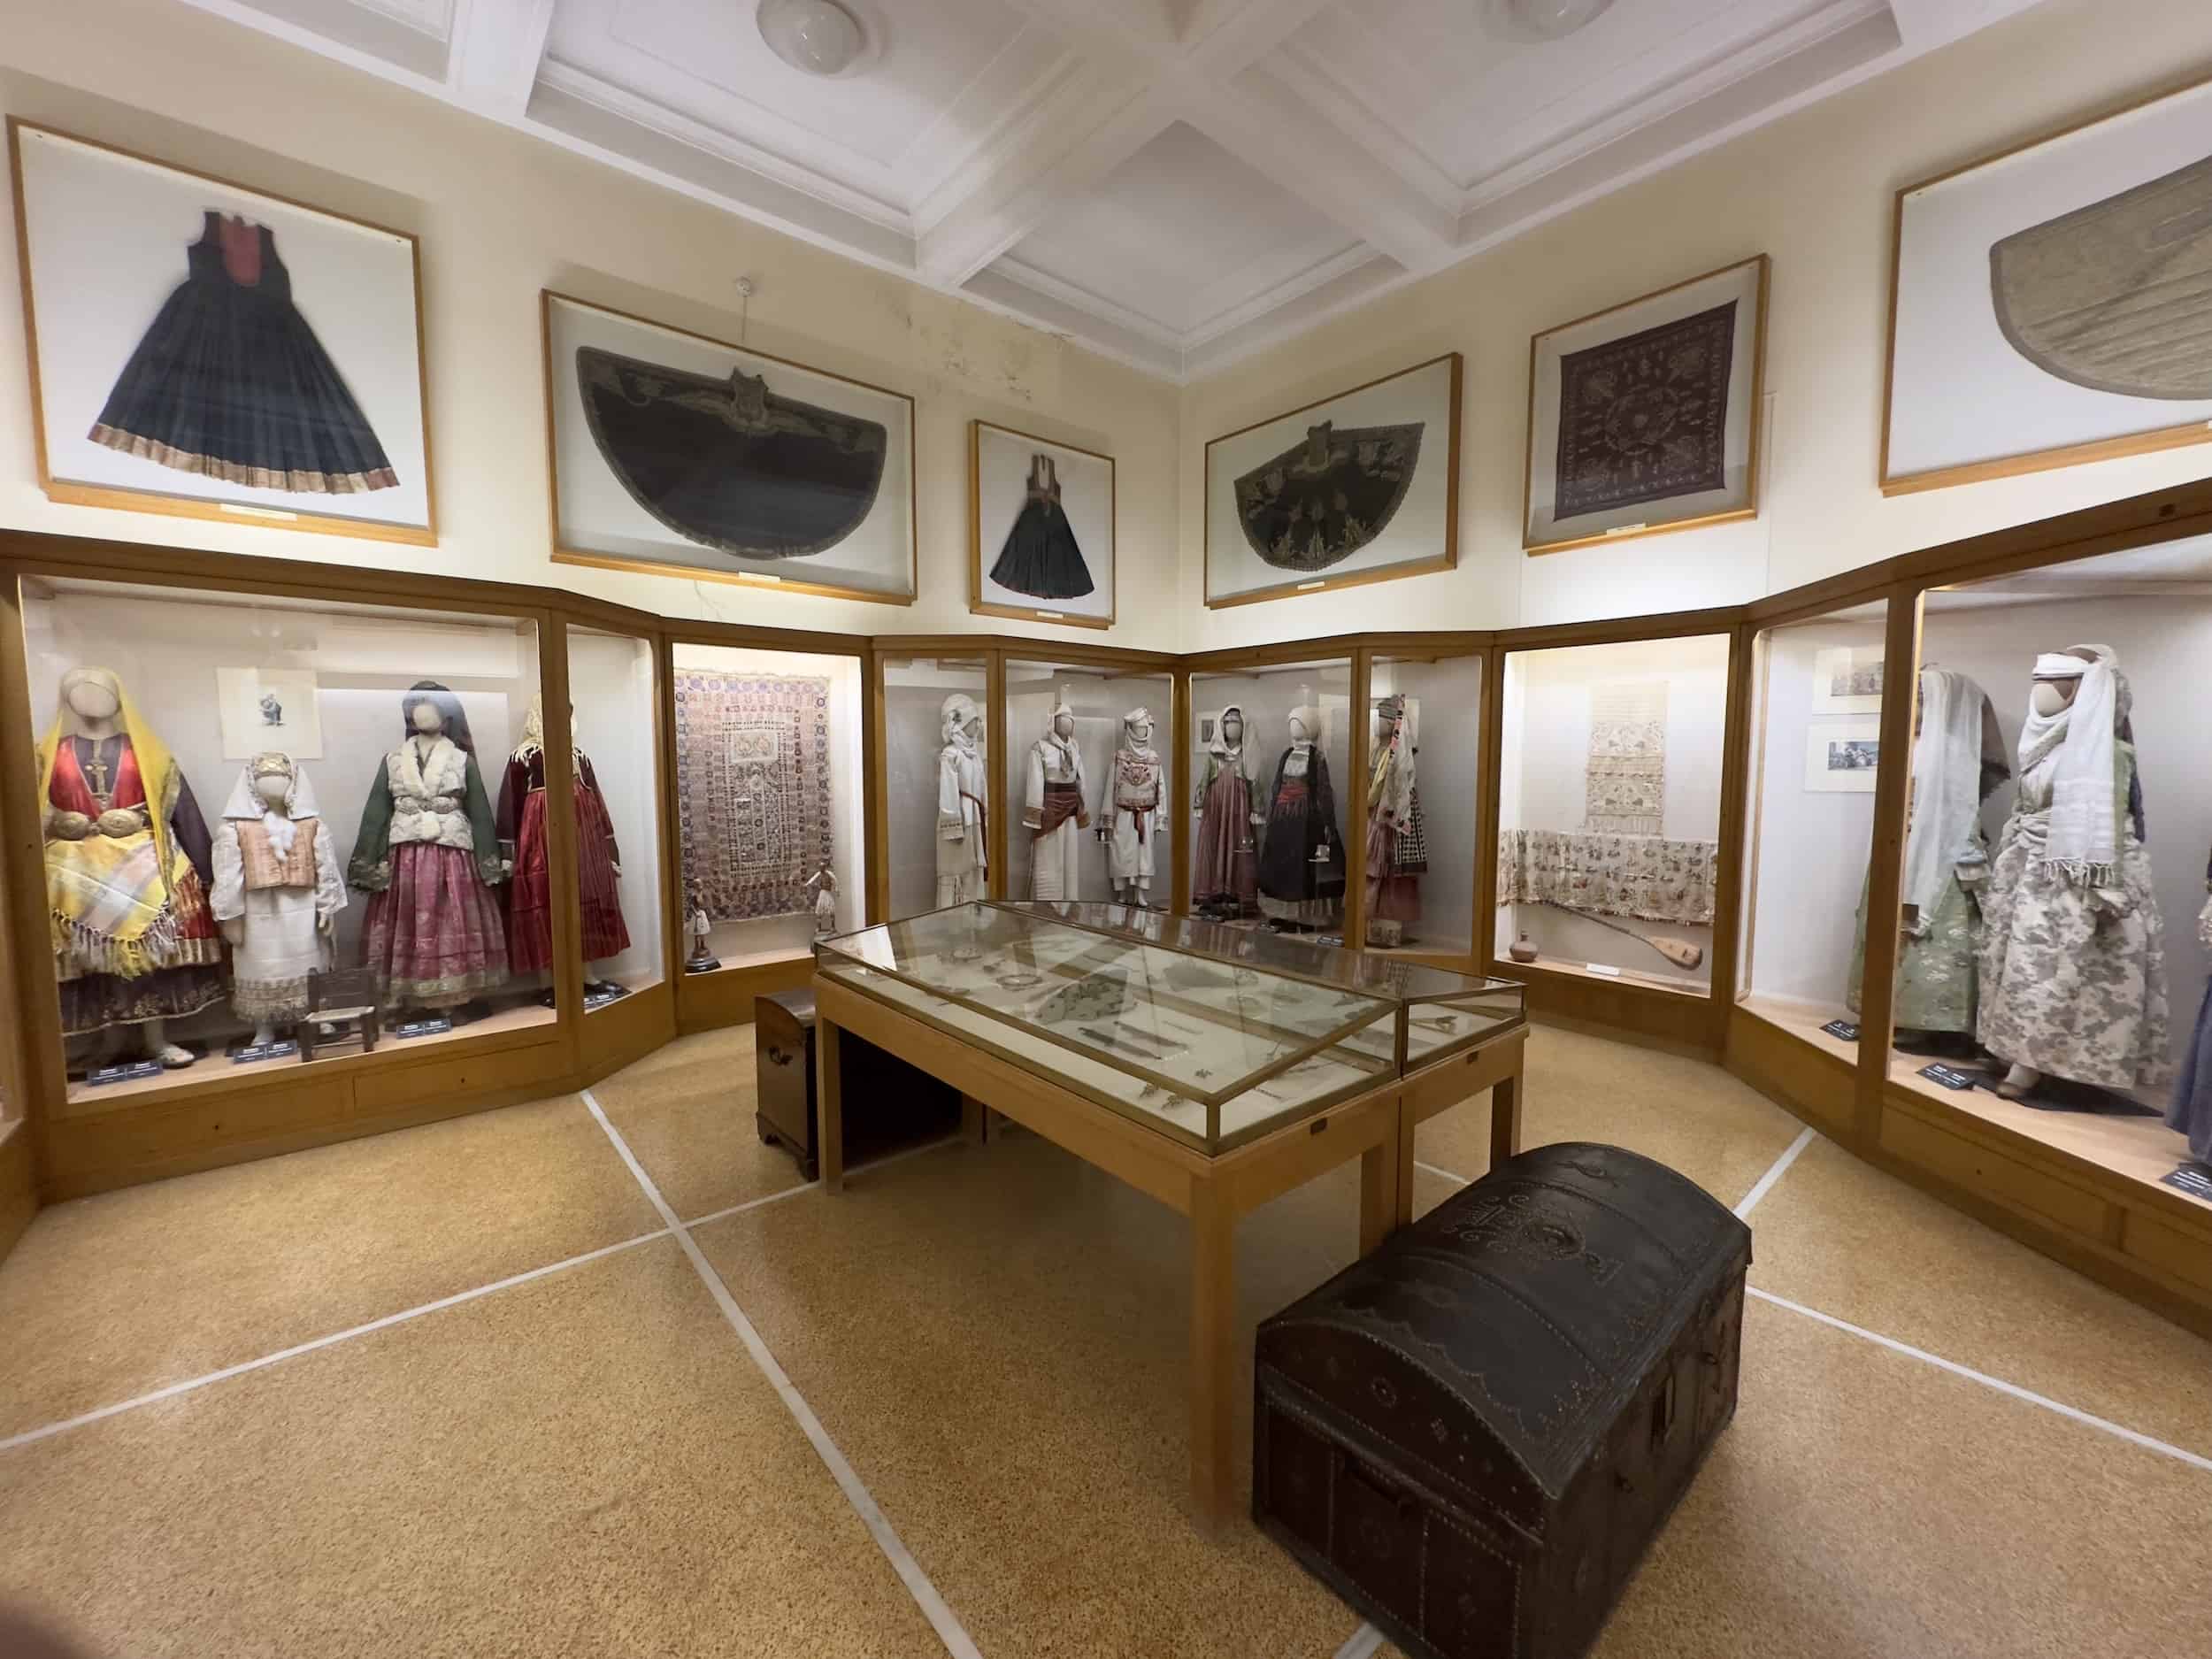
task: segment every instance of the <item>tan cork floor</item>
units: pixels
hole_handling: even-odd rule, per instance
[[[750,1028],[685,1040],[591,1092],[54,1207],[0,1270],[0,1603],[58,1629],[86,1659],[197,1655],[1337,1655],[1392,1650],[1245,1521],[1202,1530],[1185,1507],[1186,1222],[1030,1134],[924,1150],[862,1171],[829,1201],[752,1133]],[[1528,1140],[1609,1140],[1663,1158],[1734,1206],[1761,1185],[1740,1413],[1632,1583],[1595,1651],[1608,1659],[1965,1655],[2171,1659],[2212,1647],[2212,1348],[1858,1163],[1714,1067],[1542,1029],[1529,1048]],[[1348,1168],[1250,1216],[1239,1231],[1240,1314],[1248,1326],[1351,1259],[1358,1198]],[[1423,1128],[1420,1209],[1484,1170],[1487,1106],[1476,1101]]]

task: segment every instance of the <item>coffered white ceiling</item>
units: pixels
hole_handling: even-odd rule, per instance
[[[1193,377],[1402,280],[1441,268],[1699,150],[2016,12],[2033,0],[1619,0],[1581,31],[1556,42],[1518,41],[1485,22],[1497,0],[841,0],[866,36],[859,59],[834,78],[802,74],[768,50],[754,21],[757,0],[186,0],[881,267],[1000,309],[1173,380]]]

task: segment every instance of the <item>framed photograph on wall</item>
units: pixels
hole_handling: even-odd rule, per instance
[[[1910,186],[1897,194],[1881,488],[1892,495],[2207,441],[2212,426],[2212,81],[2206,81]]]
[[[1112,457],[979,419],[971,422],[971,612],[1104,629],[1115,621],[1115,465]]]
[[[225,666],[217,668],[219,718],[224,759],[245,761],[270,750],[281,750],[300,760],[321,759],[324,750],[314,671]]]
[[[55,502],[293,527],[422,545],[436,543],[415,237],[13,118],[9,122],[35,439],[41,486]]]
[[[1884,646],[1844,646],[1821,649],[1815,654],[1813,692],[1809,710],[1815,715],[1876,714],[1881,708],[1884,678]]]
[[[1452,568],[1456,559],[1462,357],[1454,352],[1214,439],[1206,445],[1205,602],[1210,608],[1239,604]]]
[[[916,592],[914,401],[910,396],[548,291],[541,296],[556,562],[774,586],[795,591],[905,604]]]
[[[1811,792],[1871,793],[1876,789],[1879,755],[1879,722],[1877,718],[1818,722],[1808,728],[1806,788]]]
[[[1532,338],[1523,547],[1536,555],[1755,517],[1769,258],[1762,255],[1536,334]]]

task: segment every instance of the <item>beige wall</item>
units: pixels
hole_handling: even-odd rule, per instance
[[[0,29],[0,110],[414,233],[420,236],[440,546],[430,550],[280,530],[50,504],[37,488],[12,211],[0,220],[0,526],[557,586],[673,614],[829,630],[1052,632],[968,614],[967,422],[979,416],[1118,457],[1119,626],[1104,638],[1133,646],[1173,647],[1179,618],[1145,596],[1176,591],[1176,391],[1046,334],[740,220],[723,211],[168,0],[7,0]],[[756,280],[746,344],[916,396],[920,601],[909,608],[770,593],[732,585],[604,572],[550,563],[537,295],[548,286],[710,334],[735,338],[738,275]]]
[[[1736,603],[1922,546],[2212,473],[2212,445],[1884,500],[1877,490],[1893,190],[2151,90],[2212,73],[2212,10],[2201,0],[2051,0],[2044,6],[1578,211],[1495,251],[1401,290],[1186,389],[1181,504],[1187,649],[1367,629],[1505,626]],[[1529,559],[1519,550],[1529,338],[1535,332],[1763,250],[1772,257],[1762,513],[1756,520]],[[1450,572],[1210,612],[1202,608],[1204,440],[1396,368],[1455,349],[1466,356],[1459,568]]]

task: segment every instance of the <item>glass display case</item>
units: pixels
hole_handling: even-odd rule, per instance
[[[1753,670],[1753,756],[1746,841],[1747,898],[1739,974],[1739,999],[1752,1013],[1849,1057],[1856,1052],[1870,853],[1873,830],[1887,603],[1878,601],[1764,631],[1755,640]]]
[[[548,896],[566,876],[554,857],[541,798],[509,793],[510,761],[529,750],[541,682],[537,628],[518,618],[29,576],[20,588],[46,871],[71,1103],[104,1102],[288,1056],[333,970],[367,970],[388,1039],[411,1043],[552,1023],[555,926]]]
[[[665,950],[661,824],[661,700],[654,644],[648,640],[571,625],[565,629],[574,749],[577,883],[584,970],[584,1006],[588,1014],[664,979]]]
[[[1479,741],[1485,659],[1479,655],[1441,656],[1378,651],[1370,663],[1365,940],[1369,949],[1404,949],[1463,958],[1473,950],[1481,749]]]
[[[859,926],[865,914],[865,812],[862,757],[862,657],[854,655],[799,652],[680,641],[672,645],[676,810],[687,974],[735,970],[808,956],[815,938]]]
[[[992,902],[954,907],[822,941],[818,971],[1200,1149],[1215,1155],[1509,1029],[1524,1018],[1521,987],[1181,918],[1080,903]]]
[[[1136,672],[1093,663],[1011,658],[1005,663],[1007,865],[1001,891],[1009,897],[1108,901],[1166,910],[1171,902],[1172,857],[1158,834],[1173,796],[1170,756],[1173,681],[1164,672]]]
[[[1278,930],[1340,937],[1347,874],[1346,837],[1350,797],[1351,660],[1343,657],[1191,674],[1190,910],[1212,920],[1263,916]]]
[[[1677,991],[1701,992],[1709,985],[1731,636],[1726,634],[1516,651],[1505,662],[1502,708],[1497,956]]]
[[[908,916],[989,896],[990,886],[987,664],[981,657],[877,657],[882,688],[882,733],[889,916]]]
[[[2194,704],[2212,658],[2212,538],[2195,538],[1928,592],[1924,597],[1918,710],[1903,877],[1892,1080],[2127,1173],[2157,1181],[2185,1160],[2212,1161],[2212,907],[2208,907],[2208,856],[2212,853],[2212,748]]]

